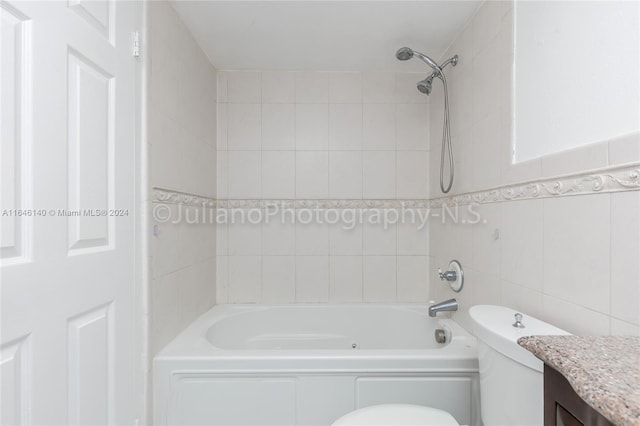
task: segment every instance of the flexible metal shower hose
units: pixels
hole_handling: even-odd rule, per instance
[[[443,193],[448,193],[452,187],[454,179],[454,165],[451,140],[449,113],[449,106],[447,82],[443,72],[440,72],[440,76],[443,82],[444,90],[444,117],[442,143],[440,169],[440,188]],[[445,189],[444,180],[445,150],[448,150],[449,168],[449,176],[448,183]]]

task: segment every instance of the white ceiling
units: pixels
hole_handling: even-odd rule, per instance
[[[395,59],[395,52],[399,47],[408,46],[437,59],[465,26],[479,6],[481,0],[459,1],[315,1],[311,0],[297,1],[210,1],[172,0],[173,5],[215,67],[219,69],[258,69],[356,71],[360,70],[391,71],[421,71],[426,66],[418,61],[401,62]]]

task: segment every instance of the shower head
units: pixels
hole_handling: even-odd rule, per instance
[[[396,58],[402,61],[408,60],[414,57],[417,57],[426,63],[437,72],[441,72],[441,69],[435,61],[426,55],[419,52],[415,51],[408,47],[403,47],[398,49],[396,53]]]
[[[396,57],[398,60],[405,61],[415,57],[417,57],[430,66],[434,70],[429,77],[417,83],[417,87],[420,92],[427,95],[430,95],[432,88],[432,83],[434,78],[440,78],[444,83],[445,77],[443,71],[444,68],[450,64],[455,67],[458,62],[458,54],[445,61],[442,65],[438,65],[434,60],[427,56],[408,47],[402,47],[396,51]]]
[[[428,95],[430,95],[432,88],[433,75],[432,75],[417,83],[417,89],[422,93]]]
[[[396,58],[399,60],[404,61],[408,60],[412,58],[414,54],[413,50],[407,47],[403,47],[399,49],[398,49],[396,53]]]

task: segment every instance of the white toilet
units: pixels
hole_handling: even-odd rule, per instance
[[[479,305],[470,308],[469,313],[472,320],[474,333],[477,338],[481,400],[481,417],[485,425],[499,425],[538,426],[543,424],[543,363],[529,352],[516,343],[519,337],[532,335],[565,335],[570,333],[529,316],[523,316],[521,323],[523,328],[515,326],[517,312],[507,307],[488,305]],[[366,407],[346,414],[332,424],[336,426],[400,425],[458,426],[459,424],[452,415],[445,411],[423,406],[403,404],[386,404]]]

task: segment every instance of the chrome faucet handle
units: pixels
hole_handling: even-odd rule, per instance
[[[438,274],[441,281],[456,281],[457,277],[457,275],[456,271],[451,270],[443,272],[442,272],[441,268],[438,268]]]
[[[449,262],[448,266],[448,270],[443,272],[438,266],[437,271],[439,277],[441,281],[446,281],[451,289],[455,292],[460,292],[464,285],[464,272],[462,266],[459,261],[454,259]]]
[[[522,322],[523,316],[521,313],[517,313],[514,315],[515,321],[515,323],[511,326],[518,328],[525,328],[524,324]]]

